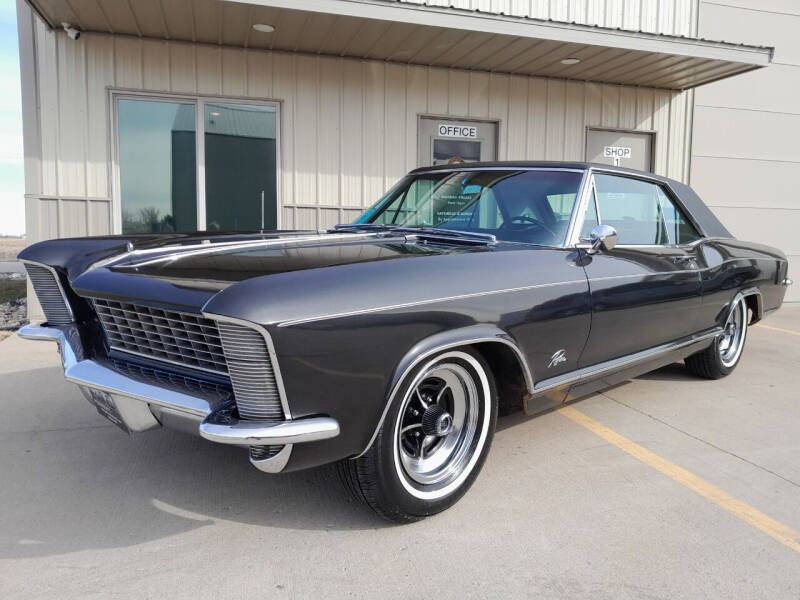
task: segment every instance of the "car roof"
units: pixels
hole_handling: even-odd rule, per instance
[[[618,172],[618,173],[644,177],[670,183],[675,180],[645,171],[599,163],[572,161],[492,161],[490,162],[468,162],[422,167],[412,170],[410,174],[441,171],[494,169],[503,168],[515,169],[516,168],[523,169],[542,168],[586,170],[591,168],[599,170]]]

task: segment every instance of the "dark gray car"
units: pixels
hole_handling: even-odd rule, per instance
[[[498,410],[535,414],[674,361],[683,359],[691,372],[711,379],[725,376],[739,364],[749,325],[781,306],[788,280],[786,256],[776,249],[735,239],[686,185],[649,174],[582,163],[492,163],[421,169],[406,177],[356,222],[324,232],[209,233],[121,236],[47,241],[29,247],[22,254],[48,322],[23,328],[21,336],[59,342],[67,379],[76,383],[99,412],[130,433],[162,426],[190,431],[214,442],[242,446],[255,467],[273,474],[337,461],[352,491],[383,516],[396,521],[410,521],[444,510],[464,494],[479,472],[491,445]]]

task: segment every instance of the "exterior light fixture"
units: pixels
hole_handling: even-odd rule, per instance
[[[565,58],[560,61],[562,65],[573,65],[577,64],[581,62],[581,59],[573,57],[569,57],[571,58]]]
[[[260,23],[257,23],[252,26],[254,30],[263,33],[271,33],[275,31],[275,27],[273,25]]]

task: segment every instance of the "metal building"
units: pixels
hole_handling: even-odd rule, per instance
[[[22,71],[27,240],[114,233],[203,229],[322,228],[353,219],[408,170],[457,156],[465,160],[546,159],[615,162],[693,182],[735,232],[797,252],[790,237],[772,237],[784,224],[769,225],[776,215],[760,209],[766,198],[742,199],[740,187],[714,181],[730,166],[709,159],[715,148],[736,148],[740,126],[726,124],[730,91],[748,76],[779,86],[774,67],[739,77],[772,62],[771,29],[761,38],[737,23],[737,15],[718,20],[727,7],[697,0],[94,0],[17,0]],[[773,186],[765,191],[797,221],[798,202]],[[770,155],[780,162],[782,153],[797,156],[791,142],[782,142]],[[761,107],[761,97],[753,90],[741,100]],[[742,177],[759,193],[751,172],[742,167]],[[751,217],[765,222],[751,228]]]

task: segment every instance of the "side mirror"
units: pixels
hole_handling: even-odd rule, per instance
[[[606,251],[610,251],[617,245],[618,239],[618,235],[615,229],[608,225],[601,224],[593,228],[590,234],[590,239],[591,245],[587,252],[589,254],[594,254],[601,250]]]

